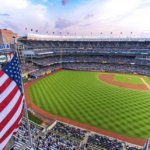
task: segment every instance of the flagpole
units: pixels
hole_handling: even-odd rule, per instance
[[[24,113],[25,113],[25,117],[27,121],[28,133],[29,134],[29,144],[30,144],[30,147],[33,150],[33,142],[32,142],[32,135],[31,135],[30,123],[29,123],[29,119],[28,119],[28,110],[27,110],[27,105],[26,105],[25,97],[24,97]],[[23,93],[23,96],[24,96],[24,86],[23,86],[23,80],[22,80],[22,76],[21,76],[21,83],[22,83],[22,93]],[[16,43],[14,42],[14,50],[17,53],[17,57],[18,57],[18,52],[17,50],[16,47],[15,47]],[[21,70],[20,70],[20,73],[21,73]],[[22,74],[21,74],[22,75]]]
[[[28,113],[27,106],[25,98],[24,96],[24,110],[25,117],[27,121],[27,125],[29,137],[29,143],[31,148],[33,149],[33,145],[31,132],[29,120]],[[22,90],[23,96],[25,95],[24,92],[24,88],[23,83],[22,76],[21,76]],[[17,55],[18,57],[18,53],[17,51]],[[21,74],[21,69],[20,72]]]
[[[148,140],[146,150],[149,150],[149,138]]]
[[[33,149],[33,145],[31,132],[29,120],[28,117],[29,119],[28,114],[28,112],[26,102],[24,97],[24,112],[25,110],[24,114],[25,112],[25,117],[27,121],[27,124],[29,136],[29,143],[31,148]],[[23,93],[24,95],[24,90],[23,83],[21,80],[22,84]],[[21,79],[22,81],[22,78]]]

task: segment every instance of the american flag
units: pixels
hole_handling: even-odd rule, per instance
[[[6,145],[12,136],[17,130],[21,121],[23,112],[23,92],[21,78],[21,74],[19,68],[19,64],[18,59],[16,54],[15,53],[11,61],[6,64],[2,70],[0,70],[0,150],[2,150]]]

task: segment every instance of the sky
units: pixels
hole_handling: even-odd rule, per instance
[[[38,29],[38,34],[42,34],[69,35],[69,36],[74,35],[85,36],[83,35],[94,36],[113,36],[111,37],[120,36],[129,36],[150,37],[150,0],[0,0],[0,28],[5,28],[10,29],[22,35],[29,33],[35,33]],[[33,31],[30,30],[33,29]]]

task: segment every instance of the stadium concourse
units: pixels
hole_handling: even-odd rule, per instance
[[[102,39],[98,37],[84,37],[86,38],[78,37],[73,37],[67,36],[63,37],[59,36],[49,36],[29,34],[27,37],[22,37],[17,40],[24,45],[23,55],[25,58],[26,63],[21,65],[21,67],[23,74],[22,76],[30,82],[30,80],[36,79],[61,69],[93,71],[97,70],[104,72],[114,72],[134,74],[138,74],[148,76],[150,76],[150,39],[127,38],[119,39]],[[105,136],[90,132],[84,129],[80,129],[76,127],[55,121],[54,121],[50,128],[48,126],[46,129],[40,128],[33,126],[33,134],[34,147],[37,149],[59,149],[66,150],[81,149],[85,147],[86,149],[91,150],[103,149],[110,150],[124,150],[122,149],[135,150],[142,149],[142,147],[138,147],[134,145]],[[22,143],[27,146],[26,138],[22,138],[23,140],[18,140],[17,136],[28,136],[26,132],[24,121],[22,125],[23,135],[15,135],[15,142],[14,149],[19,149],[18,146]]]

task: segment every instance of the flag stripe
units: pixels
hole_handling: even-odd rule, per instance
[[[0,86],[0,91],[1,93],[6,90],[9,85],[10,85],[12,80],[9,78],[6,80],[5,81],[1,87]]]
[[[4,89],[6,90],[2,93],[1,92],[0,98],[1,96],[0,100],[0,103],[4,100],[11,91],[15,88],[16,84],[13,80],[11,83],[7,88],[8,89]]]
[[[16,97],[16,94],[19,93],[21,94],[17,86],[11,91],[12,92],[7,95],[7,97],[1,103],[1,105],[2,107],[0,108],[0,112],[2,112],[7,106],[10,103],[12,104],[12,103],[15,103],[15,101],[17,101],[17,99],[14,99],[19,97]],[[12,101],[13,101],[13,102]],[[12,103],[11,103],[12,102]]]
[[[4,73],[3,71],[0,71],[0,77],[2,77]]]
[[[14,123],[5,133],[0,140],[0,143],[6,139],[9,135],[11,133],[12,133],[15,128],[18,128],[20,120],[21,120],[23,111],[22,110],[22,114],[21,112],[19,116],[17,119]]]
[[[8,143],[10,139],[13,134],[14,133],[12,132],[16,132],[18,128],[17,126],[15,130],[14,128],[14,131],[12,131],[8,137],[0,144],[0,149],[6,148],[5,147],[7,143]]]
[[[17,101],[19,98],[21,94],[20,91],[18,91],[15,96],[7,106],[5,107],[1,113],[0,122],[2,122],[2,121],[8,114],[15,105],[17,102]]]
[[[5,74],[3,74],[0,79],[0,88],[8,78],[9,77]],[[2,71],[1,70],[1,72],[2,72]]]
[[[14,125],[12,124],[14,124],[21,113],[23,104],[23,100],[22,102],[18,109],[14,115],[9,121],[5,127],[4,127],[2,131],[1,129],[1,133],[0,138],[10,129],[8,128],[12,128],[10,127]]]
[[[1,130],[6,126],[9,121],[14,115],[16,113],[16,109],[17,111],[18,109],[21,104],[22,100],[22,96],[20,95],[19,99],[15,105],[11,110],[7,116],[5,117],[1,123],[0,130]]]

